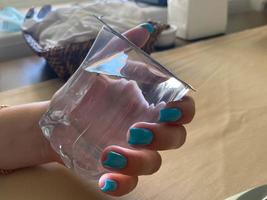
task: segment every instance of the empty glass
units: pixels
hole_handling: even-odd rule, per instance
[[[104,25],[97,37],[92,47],[87,56],[77,71],[69,80],[53,97],[48,111],[44,114],[40,121],[41,128],[45,136],[50,142],[52,147],[61,157],[67,167],[71,168],[82,177],[91,180],[97,178],[108,170],[102,168],[101,161],[101,154],[105,147],[112,145],[118,145],[130,148],[127,143],[126,135],[130,126],[139,121],[152,122],[158,122],[159,110],[164,107],[167,102],[180,99],[188,92],[190,86],[179,80],[139,48],[133,44],[124,37],[116,32],[107,25]]]

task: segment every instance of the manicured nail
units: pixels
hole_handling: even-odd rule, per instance
[[[132,145],[147,145],[151,143],[153,139],[154,135],[153,134],[150,130],[143,128],[131,128],[129,131],[129,136],[128,143]]]
[[[182,117],[182,111],[180,109],[176,108],[166,108],[161,110],[160,111],[160,122],[174,122],[178,120]]]
[[[143,23],[145,24],[141,24],[141,27],[145,28],[149,33],[153,33],[154,32],[154,28],[152,24],[148,23]]]
[[[117,169],[122,169],[126,166],[127,162],[127,161],[126,157],[116,152],[112,151],[111,151],[107,153],[107,157],[106,158],[103,162],[103,164],[105,167]]]
[[[105,179],[104,184],[101,188],[101,191],[106,192],[112,192],[116,190],[118,186],[117,182],[113,180],[109,179]]]

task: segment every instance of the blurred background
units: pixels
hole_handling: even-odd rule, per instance
[[[122,32],[138,24],[151,21],[154,23],[156,30],[146,47],[147,52],[150,53],[157,51],[162,51],[173,48],[179,48],[189,44],[261,26],[267,24],[267,0],[23,0],[0,0],[0,91],[47,80],[57,77],[64,78],[69,77],[77,68],[90,48],[90,39],[94,39],[97,34],[95,24],[87,17],[91,14],[102,15],[106,16],[111,26],[117,30]],[[71,49],[82,49],[79,52],[70,50]],[[55,54],[55,48],[62,49]],[[70,68],[70,73],[65,69]],[[77,43],[82,46],[76,47]],[[68,52],[68,55],[61,53]],[[24,73],[24,77],[19,75]],[[65,72],[60,74],[58,71]],[[30,13],[28,9],[32,9]],[[59,62],[61,66],[57,66]]]
[[[61,4],[75,2],[87,2],[91,0],[75,0],[77,1],[71,0],[26,0],[22,1],[18,0],[1,0],[0,3],[0,7],[11,6],[13,6],[19,8],[26,8],[34,6],[40,6],[46,4]],[[232,12],[242,12],[247,11],[252,9],[257,10],[262,10],[265,6],[266,0],[228,0],[231,13]],[[154,0],[149,0],[146,2],[151,2]],[[125,0],[121,0],[123,1]]]

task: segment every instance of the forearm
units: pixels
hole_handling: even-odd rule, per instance
[[[52,149],[49,143],[43,135],[39,127],[38,122],[42,115],[46,110],[50,102],[46,101],[47,102],[41,102],[17,106],[10,107],[0,110],[0,169],[13,169],[27,167],[54,161],[58,161],[60,160],[56,154]]]

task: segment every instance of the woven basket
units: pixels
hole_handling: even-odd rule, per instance
[[[75,43],[71,43],[62,47],[56,47],[48,49],[44,49],[29,33],[23,32],[23,35],[26,42],[37,55],[41,57],[44,57],[50,66],[55,72],[60,79],[66,80],[75,72],[82,62],[86,56],[92,45],[95,39],[90,40],[85,42]],[[153,24],[155,31],[151,34],[150,38],[142,49],[148,53],[151,53],[154,49],[154,44],[158,37],[161,32],[169,27],[169,25],[152,22],[150,21],[149,23]]]

